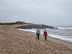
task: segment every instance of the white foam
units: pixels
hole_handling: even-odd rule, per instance
[[[65,41],[70,42],[72,43],[72,38],[69,38],[65,36],[61,36],[52,34],[48,34],[48,36],[55,38],[57,38]],[[36,28],[35,30],[33,29],[18,29],[20,30],[27,31],[31,32],[36,33]],[[42,30],[41,33],[42,34],[43,34]]]
[[[32,32],[36,33],[36,31],[32,29],[18,29],[20,30]]]
[[[72,29],[72,27],[56,27],[59,29]]]
[[[67,38],[69,37],[63,36],[55,35],[49,34],[50,37],[57,38],[65,41],[70,42],[72,43],[72,38]]]

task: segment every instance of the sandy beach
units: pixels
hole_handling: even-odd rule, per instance
[[[40,36],[40,40],[37,40],[36,38],[36,34],[34,33],[23,31],[17,29],[16,27],[20,26],[22,25],[0,25],[0,54],[72,54],[72,43],[67,42],[57,39],[51,37],[47,37],[47,41],[45,41],[43,36],[41,34]]]

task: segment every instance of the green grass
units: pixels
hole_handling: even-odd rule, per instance
[[[11,23],[0,23],[0,25],[10,25],[21,24],[28,24],[30,23],[20,22],[15,22]]]

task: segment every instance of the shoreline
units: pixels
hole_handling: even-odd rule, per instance
[[[40,40],[37,40],[36,38],[36,34],[31,32],[21,31],[16,28],[17,27],[22,25],[12,25],[6,26],[8,25],[2,26],[0,24],[0,47],[1,45],[0,49],[0,53],[2,54],[6,54],[4,53],[9,54],[72,54],[72,43],[66,42],[61,40],[55,39],[57,38],[47,37],[48,39],[49,40],[45,41],[43,36],[41,34],[40,36]]]
[[[70,42],[57,38],[49,36],[47,36],[48,38],[47,37],[48,40],[59,43],[59,41],[61,45],[61,43],[65,45],[69,45],[69,43],[71,48],[72,46],[72,44],[71,46],[72,42]],[[17,29],[19,30],[28,32],[36,34],[35,31],[30,31],[27,29],[28,30],[21,29]],[[44,37],[43,36],[42,33],[40,36]],[[55,41],[53,41],[53,40],[54,40]],[[64,44],[64,42],[65,42],[65,43]]]
[[[54,38],[65,41],[71,43],[72,43],[72,41],[65,38],[62,38],[62,37],[58,35],[48,34],[50,38],[51,37]],[[33,29],[19,29],[21,28],[17,29],[20,30],[30,32],[36,33],[36,28],[35,30]],[[43,32],[40,33],[43,34]]]

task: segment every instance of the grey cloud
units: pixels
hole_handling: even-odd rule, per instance
[[[66,25],[67,24],[68,25],[72,25],[72,24],[70,24],[72,19],[72,0],[0,0],[0,21],[3,22],[18,21],[19,20],[27,22],[43,24],[52,25]]]

